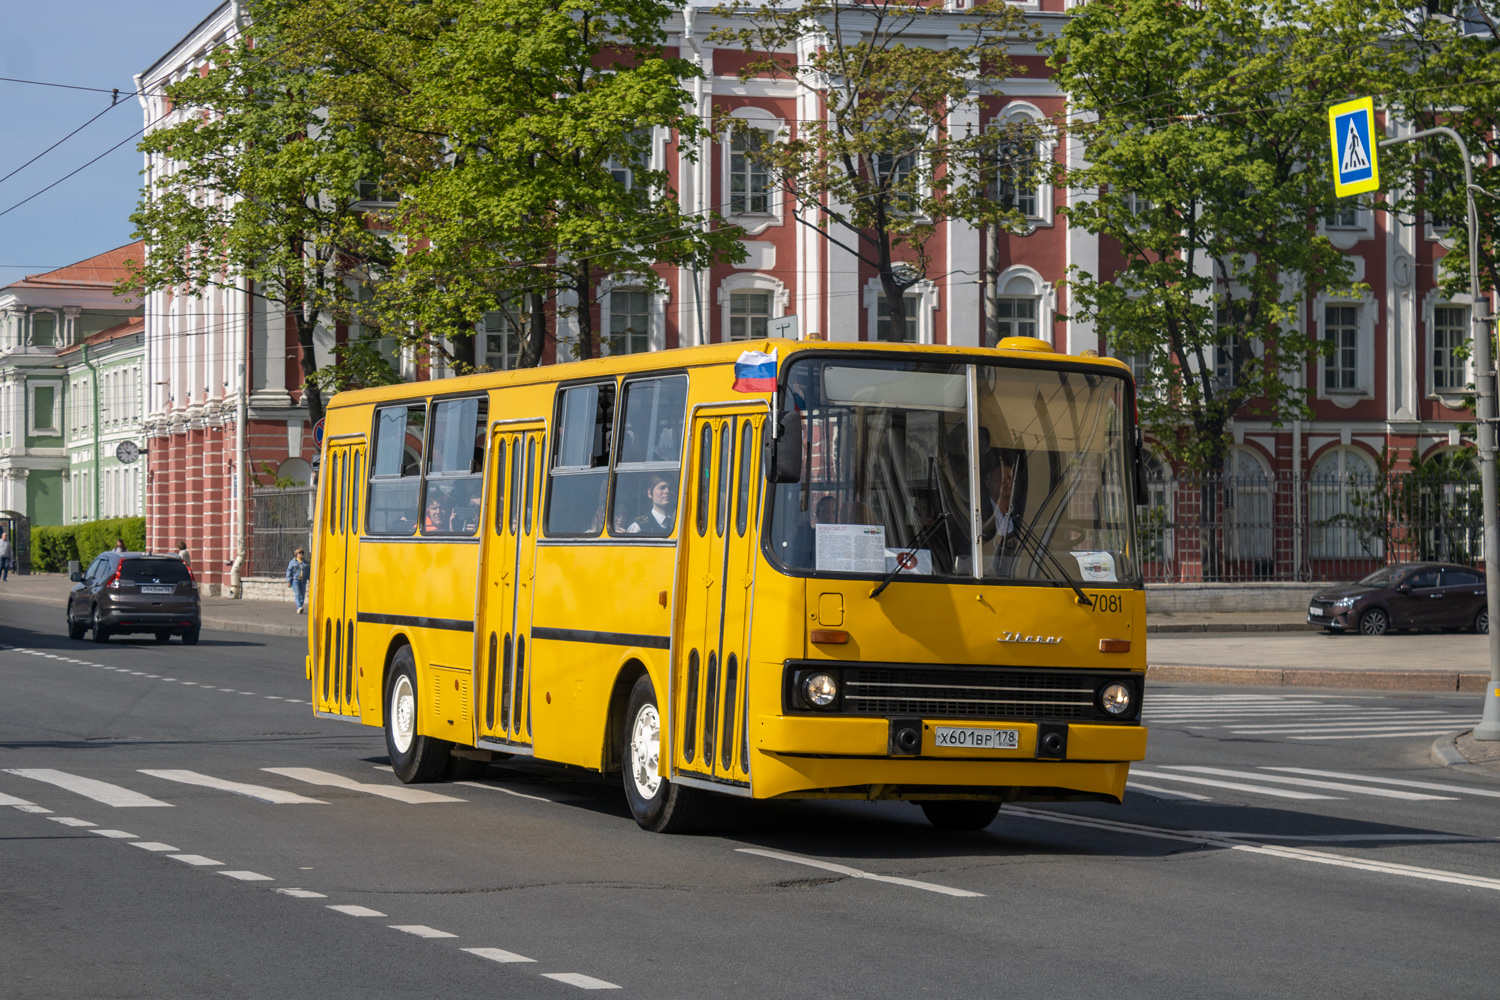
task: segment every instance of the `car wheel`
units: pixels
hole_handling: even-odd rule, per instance
[[[194,645],[199,642],[200,628],[194,628],[181,633],[182,642],[186,645]]]
[[[943,800],[918,803],[929,822],[936,828],[951,831],[978,831],[986,828],[994,821],[1001,807],[999,802],[960,800]]]
[[[72,618],[70,610],[65,612],[66,631],[70,640],[81,640],[87,630],[87,624],[75,622]]]
[[[108,641],[110,634],[109,630],[101,624],[101,618],[98,607],[94,606],[92,614],[91,626],[92,632],[92,640],[97,643],[103,643]]]
[[[648,675],[642,675],[633,687],[626,710],[622,752],[622,777],[626,798],[633,817],[642,829],[660,833],[680,833],[690,831],[699,820],[707,796],[704,792],[673,783],[660,775],[660,757],[663,745],[659,713],[653,685]]]
[[[414,658],[409,646],[402,646],[393,659],[385,700],[385,740],[391,765],[397,777],[404,783],[422,783],[434,781],[442,776],[450,758],[451,743],[418,733],[418,700]]]
[[[1476,614],[1472,624],[1472,628],[1475,633],[1482,634],[1488,634],[1489,629],[1488,618],[1488,607],[1481,607]]]
[[[1389,618],[1387,612],[1380,608],[1371,608],[1362,614],[1359,620],[1359,629],[1361,634],[1369,636],[1380,636],[1386,634],[1390,628]]]

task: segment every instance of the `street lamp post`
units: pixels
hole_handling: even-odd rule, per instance
[[[1500,531],[1497,516],[1496,419],[1496,377],[1487,320],[1487,301],[1481,297],[1478,264],[1479,229],[1471,162],[1466,144],[1457,132],[1447,127],[1437,127],[1378,142],[1380,147],[1437,135],[1448,136],[1458,145],[1464,172],[1470,285],[1472,350],[1475,368],[1478,439],[1484,531],[1484,544],[1490,680],[1485,697],[1481,720],[1473,733],[1475,740],[1500,741],[1500,632],[1495,623],[1500,606]]]

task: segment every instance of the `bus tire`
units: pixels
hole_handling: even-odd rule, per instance
[[[404,783],[422,783],[434,781],[442,776],[450,758],[451,743],[418,733],[418,691],[414,658],[409,646],[402,646],[394,656],[387,684],[385,703],[385,740],[391,765],[396,776]]]
[[[689,831],[695,826],[703,805],[704,793],[671,782],[659,774],[662,743],[660,719],[654,687],[648,675],[642,675],[635,683],[627,703],[621,755],[623,786],[632,816],[642,829],[659,833],[680,833]]]
[[[919,802],[920,806],[929,822],[936,828],[951,831],[976,831],[985,829],[995,820],[1001,807],[1000,802],[968,800],[939,800]]]

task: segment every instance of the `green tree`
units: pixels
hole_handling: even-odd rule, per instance
[[[1020,12],[1005,2],[982,2],[960,15],[926,0],[812,0],[783,7],[733,0],[716,10],[730,21],[709,36],[721,45],[737,45],[753,56],[739,72],[742,81],[758,76],[789,79],[814,98],[823,116],[798,122],[793,132],[747,152],[792,199],[794,219],[855,256],[880,277],[891,337],[900,340],[906,327],[905,292],[929,275],[929,241],[942,221],[960,220],[976,225],[1025,226],[1024,216],[995,196],[1000,152],[1009,146],[1034,148],[1036,136],[1024,130],[955,126],[955,118],[977,118],[980,98],[1023,70],[1009,59],[1009,46],[1032,37]],[[1014,164],[1009,174],[1022,178],[1034,167],[1028,157]],[[804,53],[799,60],[784,56],[787,50]]]
[[[1228,422],[1238,414],[1261,415],[1276,423],[1308,414],[1307,365],[1332,346],[1308,336],[1303,319],[1308,299],[1320,291],[1354,292],[1352,262],[1317,231],[1336,206],[1329,168],[1328,105],[1368,91],[1370,70],[1385,62],[1381,21],[1362,0],[1137,0],[1127,4],[1092,3],[1079,7],[1050,49],[1050,64],[1071,101],[1070,138],[1082,143],[1084,164],[1060,179],[1086,195],[1065,209],[1069,224],[1105,237],[1122,252],[1121,265],[1094,273],[1074,268],[1069,285],[1075,315],[1092,321],[1113,350],[1146,360],[1151,375],[1139,401],[1141,416],[1171,459],[1195,472],[1220,472],[1229,451]]]
[[[382,174],[382,155],[376,134],[357,122],[331,119],[323,108],[316,74],[306,73],[298,49],[305,39],[284,33],[275,17],[256,22],[254,39],[244,36],[217,51],[202,74],[189,76],[167,88],[175,111],[170,122],[150,131],[139,146],[143,152],[169,158],[169,167],[149,172],[132,222],[149,249],[125,283],[197,295],[212,287],[249,287],[259,314],[273,303],[292,317],[302,350],[303,398],[313,423],[323,416],[322,389],[310,378],[316,369],[313,334],[320,324],[347,313],[352,296],[349,274],[388,265],[395,255],[390,231],[368,224],[362,181]]]

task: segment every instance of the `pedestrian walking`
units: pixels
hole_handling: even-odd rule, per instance
[[[302,548],[298,548],[286,569],[286,583],[292,589],[297,608],[297,613],[304,614],[306,607],[307,586],[310,575],[310,567],[306,560],[306,554]]]
[[[179,540],[176,552],[177,557],[185,564],[190,567],[190,559],[187,544],[185,540]]]
[[[8,532],[0,531],[0,582],[7,581],[11,562],[11,545],[8,536]]]

